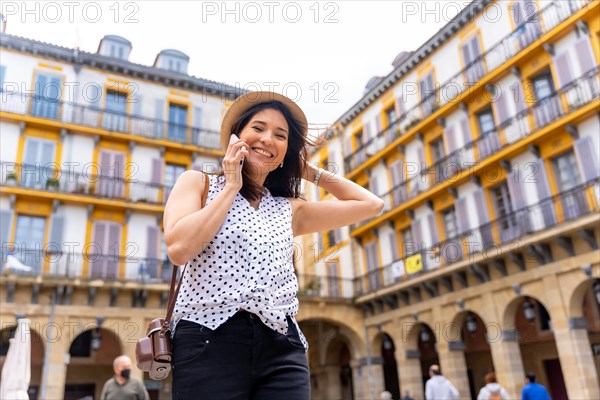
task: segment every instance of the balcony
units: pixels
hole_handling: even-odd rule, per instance
[[[345,168],[346,174],[356,169],[366,162],[370,158],[365,156],[367,147],[373,155],[389,146],[399,137],[414,133],[416,127],[424,120],[448,103],[458,103],[456,99],[476,86],[481,87],[480,79],[492,73],[516,55],[524,50],[543,35],[587,5],[592,0],[576,0],[570,1],[556,0],[531,16],[512,32],[471,62],[445,82],[439,85],[436,91],[421,99],[419,103],[406,111],[392,124],[381,131],[374,137],[360,146],[351,154],[345,157]],[[539,123],[544,123],[544,114],[547,110],[539,110]],[[547,103],[546,108],[551,109],[555,105]]]
[[[476,254],[495,254],[498,248],[503,245],[514,242],[528,235],[552,228],[564,222],[574,220],[583,216],[600,212],[600,180],[596,179],[544,200],[537,204],[522,208],[508,215],[465,232],[458,236],[425,248],[422,243],[409,244],[408,247],[414,249],[405,257],[394,261],[356,279],[354,287],[357,291],[355,295],[360,296],[403,280],[409,279],[413,276],[419,276],[467,259]],[[417,255],[422,264],[422,269],[411,275],[407,274],[404,268],[409,258]]]
[[[145,182],[134,179],[126,179],[101,175],[91,173],[98,168],[90,168],[90,173],[79,173],[72,171],[66,171],[53,168],[54,164],[47,166],[15,163],[9,162],[0,162],[0,186],[23,188],[41,191],[66,194],[72,194],[88,198],[97,198],[163,205],[171,188],[163,185]]]
[[[600,97],[599,67],[598,66],[556,92],[510,118],[494,129],[477,138],[460,149],[450,154],[425,170],[419,173],[380,196],[389,207],[388,212],[400,207],[407,201],[417,197],[422,193],[444,182],[451,181],[456,174],[479,166],[496,153],[511,146],[515,142],[531,135],[555,121],[594,101]],[[379,217],[375,217],[353,225],[352,231],[368,224]]]
[[[6,113],[39,118],[64,124],[70,124],[82,127],[92,128],[125,134],[129,134],[147,138],[164,140],[216,150],[220,150],[219,132],[191,126],[175,124],[162,120],[148,118],[106,110],[91,106],[60,101],[55,99],[35,96],[23,93],[5,91],[1,93],[0,111]]]
[[[14,246],[12,251],[6,252],[2,248],[2,259],[3,273],[8,273],[24,276],[45,276],[62,277],[72,279],[77,278],[122,281],[119,271],[124,270],[124,280],[145,283],[166,283],[170,282],[173,266],[169,261],[151,258],[123,257],[115,255],[53,251],[53,246],[47,245],[43,251],[39,246],[24,247]],[[85,263],[88,267],[88,273],[83,273]]]
[[[298,295],[302,297],[318,297],[334,299],[352,299],[355,292],[353,287],[354,283],[352,278],[342,278],[335,276],[326,276],[310,274],[297,274],[298,286]]]

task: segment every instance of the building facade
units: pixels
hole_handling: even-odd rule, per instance
[[[600,58],[600,4],[596,1],[476,0],[414,52],[404,52],[395,57],[391,74],[370,80],[364,96],[340,117],[325,135],[326,143],[314,152],[311,160],[372,190],[387,202],[381,215],[346,228],[299,238],[295,256],[301,308],[297,318],[310,346],[308,353],[314,399],[369,399],[388,389],[396,398],[406,390],[416,399],[423,399],[427,367],[436,362],[465,398],[475,398],[487,372],[494,370],[512,398],[518,398],[526,370],[535,372],[554,398],[600,398],[600,207],[600,86],[597,75]],[[77,398],[99,394],[105,380],[112,376],[112,359],[121,352],[133,356],[135,345],[150,320],[163,313],[172,266],[166,261],[160,219],[169,190],[179,173],[190,168],[212,170],[219,162],[218,128],[223,112],[239,93],[235,88],[188,75],[186,55],[173,49],[160,52],[151,68],[127,62],[131,44],[122,37],[105,36],[96,55],[3,34],[0,49],[2,167],[0,205],[3,274],[0,289],[2,336],[0,357],[18,315],[32,320],[32,395],[41,398]],[[170,381],[153,382],[136,370],[154,398],[170,398]],[[306,197],[327,200],[328,195],[308,183]]]
[[[595,1],[475,1],[414,52],[401,52],[394,60],[392,73],[369,80],[363,97],[344,113],[325,136],[328,142],[312,155],[312,161],[343,175],[379,195],[386,203],[382,215],[338,231],[323,232],[306,242],[318,243],[317,255],[304,263],[307,276],[317,275],[322,296],[349,298],[363,313],[362,325],[351,327],[355,338],[345,333],[343,341],[354,358],[351,365],[355,381],[366,375],[370,392],[356,398],[377,397],[385,388],[397,399],[407,389],[413,398],[422,399],[429,366],[437,363],[465,398],[476,398],[486,373],[494,371],[512,398],[519,398],[526,371],[534,372],[555,398],[599,398],[600,287],[599,218],[600,100],[598,73],[600,41],[599,3]],[[319,398],[342,398],[333,388],[319,388]],[[312,198],[328,198],[319,188],[307,189]]]

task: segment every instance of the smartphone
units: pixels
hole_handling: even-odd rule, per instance
[[[245,157],[242,157],[240,161],[240,165],[243,165]],[[235,137],[239,139],[239,136],[234,134]],[[244,150],[246,150],[244,145],[242,148]]]

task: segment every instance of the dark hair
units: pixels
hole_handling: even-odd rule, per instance
[[[526,375],[527,379],[531,382],[534,383],[536,380],[536,375],[532,372],[528,372]]]
[[[264,187],[268,189],[274,197],[300,197],[300,186],[304,164],[307,159],[307,146],[309,142],[305,135],[306,127],[300,122],[294,119],[292,113],[281,102],[274,101],[257,104],[245,112],[232,124],[231,133],[238,135],[257,113],[267,109],[272,109],[281,112],[287,122],[289,130],[288,139],[288,146],[283,163],[283,168],[277,168],[270,172],[264,181]],[[248,200],[257,200],[263,195],[263,188],[249,179],[247,163],[243,165],[242,170],[243,185],[239,193]]]

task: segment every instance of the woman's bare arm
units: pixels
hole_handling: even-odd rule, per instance
[[[351,181],[322,169],[321,175],[318,186],[332,194],[336,199],[312,202],[295,199],[291,199],[293,210],[293,232],[295,236],[334,229],[361,221],[379,214],[385,204],[381,199],[359,185]],[[316,167],[308,166],[304,178],[312,182],[317,171]]]

